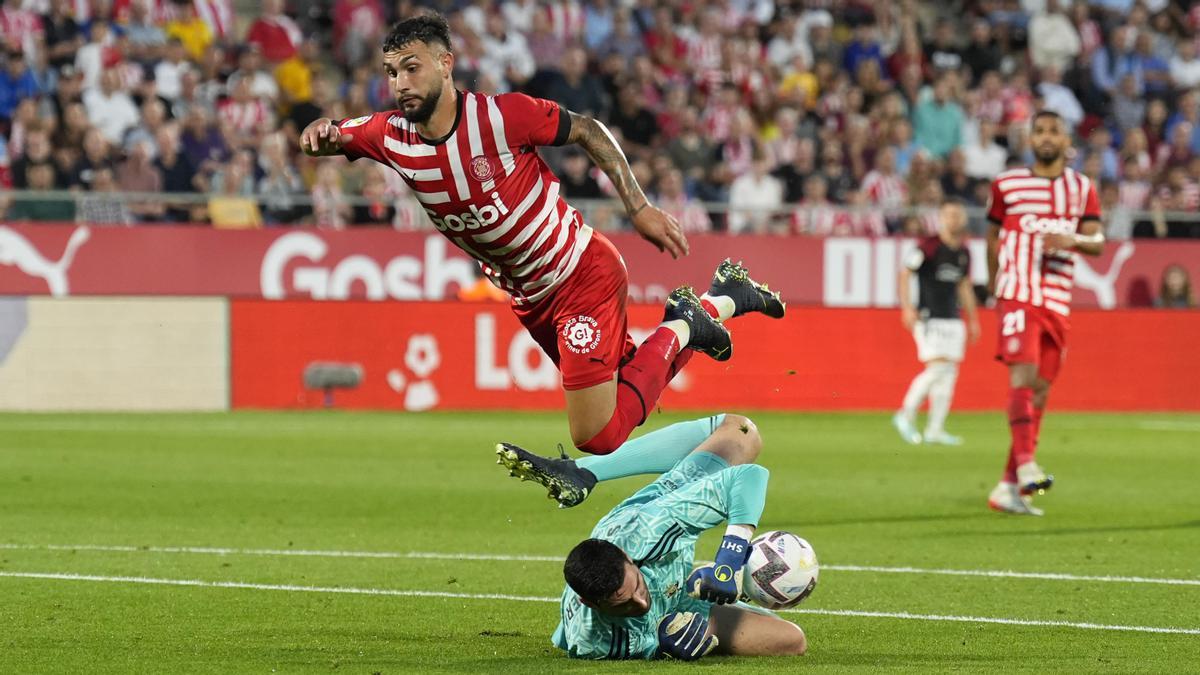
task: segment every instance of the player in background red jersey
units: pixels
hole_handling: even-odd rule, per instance
[[[515,93],[493,96],[455,90],[453,79],[454,57],[445,20],[436,14],[400,21],[384,41],[382,62],[399,109],[343,121],[316,120],[301,133],[300,146],[312,156],[368,157],[396,169],[407,182],[439,231],[480,263],[486,276],[511,295],[515,314],[561,371],[572,443],[585,452],[605,455],[620,446],[653,408],[665,386],[696,349],[722,361],[731,355],[730,336],[722,323],[730,317],[754,311],[781,318],[785,307],[776,294],[750,279],[744,268],[728,261],[721,264],[704,299],[684,286],[669,295],[663,324],[636,349],[626,331],[627,273],[620,255],[608,240],[585,224],[581,215],[559,196],[559,182],[535,151],[538,146],[578,144],[610,178],[635,229],[654,245],[676,257],[688,254],[687,242],[676,220],[650,202],[634,177],[625,156],[603,124],[587,116],[571,113],[556,103]]]
[[[1038,437],[1051,383],[1059,371],[1064,354],[1074,270],[1074,252],[1099,256],[1104,244],[1097,187],[1087,177],[1066,166],[1071,139],[1065,122],[1058,114],[1044,110],[1033,118],[1031,142],[1035,157],[1034,166],[1003,172],[992,183],[989,211],[988,254],[989,288],[995,297],[1000,321],[996,358],[1009,366],[1008,417],[1012,441],[1003,478],[989,496],[988,504],[993,510],[1026,515],[1042,515],[1042,511],[1032,505],[1032,495],[1044,493],[1054,481],[1034,460]]]

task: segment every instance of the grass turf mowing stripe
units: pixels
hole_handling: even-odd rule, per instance
[[[307,586],[283,584],[269,584],[141,577],[107,576],[63,573],[22,572],[0,571],[0,578],[12,578],[79,581],[211,588],[217,588],[403,597],[418,597],[551,603],[559,602],[559,598],[543,596],[526,596],[502,594],[475,594],[417,590]],[[1093,630],[1166,634],[1200,635],[1200,628],[1191,628],[1100,624],[1088,622],[1076,622],[951,615],[931,615],[902,612],[884,612],[853,610],[808,609],[788,609],[781,612],[800,614],[927,621],[998,624],[1003,625],[1070,628]]]
[[[539,562],[563,562],[565,558],[557,556],[485,554],[432,552],[351,551],[288,549],[253,549],[210,547],[171,547],[116,545],[43,545],[0,543],[0,550],[80,551],[232,555],[316,557],[385,559],[410,559]],[[1023,572],[1008,570],[976,570],[854,565],[821,565],[822,569],[832,571],[1025,579],[1061,581],[1127,583],[1191,586],[1200,586],[1200,579],[1192,579],[1105,575],[1078,575],[1067,573],[1039,572]]]

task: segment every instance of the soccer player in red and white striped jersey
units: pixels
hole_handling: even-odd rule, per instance
[[[571,436],[576,447],[595,454],[611,453],[643,422],[666,385],[695,349],[723,361],[732,347],[722,320],[751,310],[782,315],[784,307],[777,297],[751,281],[743,268],[725,262],[719,269],[739,278],[713,285],[703,302],[687,287],[671,293],[664,323],[637,349],[626,331],[627,274],[620,255],[608,240],[585,224],[581,215],[561,198],[559,181],[537,154],[536,147],[572,143],[581,146],[610,179],[637,232],[673,257],[688,254],[687,241],[675,219],[649,202],[608,130],[600,122],[565,110],[556,103],[514,93],[495,96],[455,90],[452,76],[455,60],[445,19],[436,14],[404,20],[394,27],[383,43],[383,63],[399,109],[343,121],[317,120],[302,132],[301,146],[308,154],[371,158],[399,172],[440,232],[480,263],[486,276],[511,296],[514,312],[562,373]]]
[[[999,328],[997,358],[1009,366],[1008,416],[1012,441],[1004,476],[989,497],[989,506],[997,511],[1040,516],[1042,512],[1031,504],[1031,494],[1042,494],[1054,481],[1035,461],[1035,451],[1049,389],[1058,372],[1065,349],[1074,273],[1074,252],[1099,256],[1104,243],[1097,186],[1086,176],[1066,166],[1066,154],[1071,142],[1064,120],[1054,112],[1043,111],[1034,116],[1031,141],[1036,161],[1032,167],[1015,169],[999,174],[992,183],[989,209],[988,258],[991,289],[997,301]]]

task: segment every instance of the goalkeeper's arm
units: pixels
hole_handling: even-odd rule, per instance
[[[719,604],[730,604],[736,602],[741,591],[741,572],[750,554],[750,544],[764,508],[769,474],[764,467],[753,464],[746,464],[723,470],[720,483],[724,489],[724,501],[728,525],[724,537],[715,557],[714,565],[695,570],[686,582],[689,594],[702,600]]]

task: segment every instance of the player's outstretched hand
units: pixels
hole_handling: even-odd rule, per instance
[[[308,156],[328,156],[341,154],[344,145],[353,139],[353,134],[345,134],[328,118],[320,118],[309,124],[300,135],[300,147]]]
[[[674,259],[689,254],[688,243],[680,225],[674,217],[658,208],[648,203],[632,216],[632,223],[636,231],[644,238],[653,244],[661,251],[665,251],[671,254]]]
[[[1048,233],[1043,235],[1043,245],[1047,251],[1057,251],[1068,252],[1074,249],[1075,245],[1075,238],[1070,235],[1055,233]]]
[[[672,612],[661,619],[658,625],[659,656],[687,661],[694,661],[708,654],[718,645],[717,636],[708,634],[708,619],[700,614],[692,612]]]
[[[695,598],[716,604],[731,604],[736,602],[741,594],[742,573],[740,569],[735,571],[730,566],[709,564],[694,570],[687,580],[686,587],[689,595]]]

